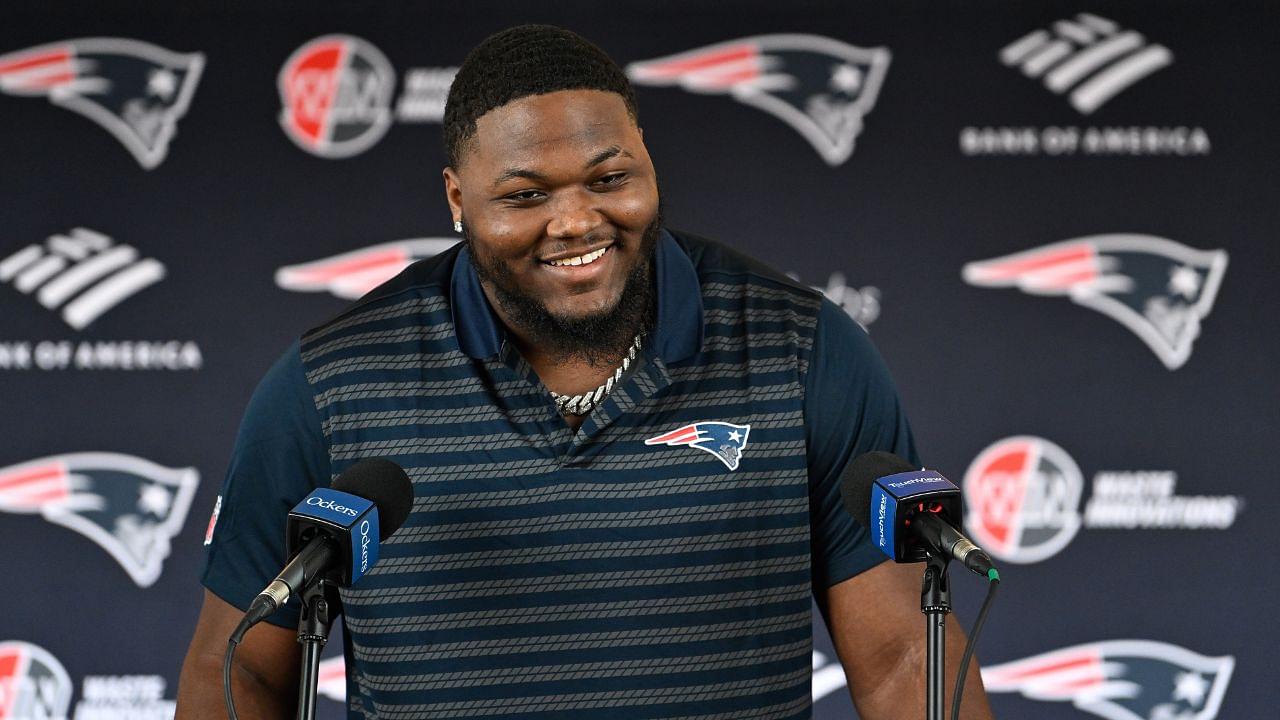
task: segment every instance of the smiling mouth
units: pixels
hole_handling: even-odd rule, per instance
[[[613,245],[609,245],[591,252],[577,256],[555,260],[545,261],[545,264],[556,267],[577,266],[588,265],[602,258]]]

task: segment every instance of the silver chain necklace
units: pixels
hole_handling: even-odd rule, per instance
[[[563,395],[552,391],[551,395],[558,411],[562,414],[579,416],[588,414],[597,407],[610,392],[614,386],[629,369],[636,357],[641,345],[643,333],[636,335],[620,365],[606,381],[594,390],[576,395]]]

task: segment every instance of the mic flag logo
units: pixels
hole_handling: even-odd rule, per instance
[[[170,552],[170,540],[181,530],[200,478],[195,468],[167,468],[135,456],[104,452],[87,452],[51,456],[0,469],[0,512],[42,515],[46,520],[78,532],[98,544],[120,564],[139,587],[150,587],[160,576],[163,562]]]
[[[176,53],[142,41],[120,38],[87,38],[53,43],[0,55],[0,93],[19,96],[46,96],[54,104],[86,116],[114,135],[134,156],[143,168],[150,170],[164,161],[178,120],[186,114],[204,66],[204,55],[200,53]]]
[[[1075,646],[982,669],[982,679],[988,693],[1017,692],[1030,699],[1046,701],[1070,701],[1076,708],[1110,720],[1212,720],[1216,717],[1234,667],[1234,658],[1230,656],[1211,658],[1168,643],[1145,640],[1113,640]]]
[[[340,298],[357,299],[395,276],[415,261],[436,256],[459,242],[456,238],[417,238],[384,243],[318,260],[279,268],[275,275],[275,283],[283,289],[304,292],[327,291]]]
[[[0,642],[0,720],[65,719],[68,715],[72,691],[72,683],[66,670],[52,654],[37,645],[19,641]]]
[[[688,445],[713,455],[732,471],[737,469],[742,455],[746,448],[750,426],[721,422],[699,422],[681,427],[677,429],[645,440],[645,445],[665,445],[669,446]]]
[[[1003,65],[1019,67],[1024,75],[1033,78],[1044,77],[1044,86],[1057,95],[1071,90],[1068,101],[1080,113],[1088,115],[1133,84],[1172,63],[1172,53],[1162,45],[1148,43],[1140,33],[1123,31],[1111,20],[1087,13],[1079,13],[1074,20],[1061,20],[1054,23],[1052,33],[1042,29],[1031,32],[1002,49],[999,56]]]
[[[864,117],[873,109],[892,55],[886,48],[860,48],[831,38],[805,34],[773,34],[740,38],[665,57],[628,64],[626,71],[631,80],[638,85],[663,86],[679,85],[689,92],[705,94],[724,94],[776,116],[799,132],[831,167],[843,164],[853,153],[857,136],[863,131]]]
[[[288,137],[302,149],[320,157],[343,158],[361,153],[380,140],[392,122],[391,101],[396,76],[386,57],[369,42],[351,35],[333,34],[314,39],[299,48],[287,59],[278,76],[278,87],[283,107],[280,122]]]
[[[1077,238],[1005,256],[967,264],[961,272],[966,283],[981,287],[1017,287],[1030,295],[1067,296],[1077,304],[1099,311],[1124,325],[1146,343],[1170,370],[1176,370],[1188,360],[1202,321],[1211,311],[1228,262],[1228,253],[1223,250],[1197,250],[1165,238],[1136,234],[1104,234]]]

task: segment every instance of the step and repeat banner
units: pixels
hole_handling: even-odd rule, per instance
[[[1277,14],[1273,5],[1196,2],[666,3],[538,9],[498,3],[322,3],[275,9],[208,2],[86,7],[8,3],[0,10],[0,394],[5,420],[0,453],[0,718],[162,718],[171,716],[180,665],[199,606],[202,545],[242,410],[259,377],[295,337],[414,261],[455,243],[443,194],[440,119],[454,70],[482,37],[517,22],[555,22],[580,32],[610,52],[636,84],[644,136],[658,169],[669,225],[729,243],[821,290],[868,330],[895,374],[925,461],[964,487],[967,530],[1001,562],[1006,580],[978,650],[993,707],[1000,718],[1155,720],[1276,717],[1275,625],[1257,617],[1280,590],[1270,552],[1280,538],[1267,512],[1280,502],[1280,477],[1271,456],[1280,427],[1277,149]],[[815,612],[814,717],[853,717],[842,670]],[[323,717],[343,716],[341,642],[331,643],[322,679]],[[971,624],[985,588],[956,573],[956,614]]]

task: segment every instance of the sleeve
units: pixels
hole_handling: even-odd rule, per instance
[[[207,542],[202,582],[209,591],[236,607],[246,609],[253,598],[271,581],[284,565],[285,523],[289,510],[315,487],[328,485],[330,477],[328,454],[321,430],[321,420],[302,366],[297,342],[270,369],[253,394],[242,421],[217,506],[218,511]],[[286,627],[297,626],[299,612],[294,599],[267,621]]]
[[[824,298],[820,310],[810,362],[806,378],[804,407],[809,471],[813,588],[828,588],[889,559],[870,542],[869,533],[845,511],[840,494],[840,479],[846,465],[857,456],[873,450],[891,451],[914,463],[918,462],[911,431],[887,367],[864,330],[837,306]]]

